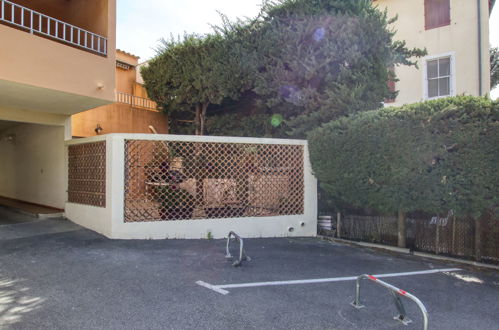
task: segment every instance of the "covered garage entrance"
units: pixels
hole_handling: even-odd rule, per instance
[[[0,206],[2,210],[0,224],[7,224],[24,222],[39,218],[56,217],[63,217],[66,185],[64,146],[65,128],[61,125],[46,125],[4,120],[0,120]]]

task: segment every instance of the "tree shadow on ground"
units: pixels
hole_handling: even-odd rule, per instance
[[[33,296],[29,294],[29,288],[23,285],[23,280],[19,279],[11,279],[4,276],[0,275],[0,327],[12,325],[20,322],[26,314],[32,312],[41,307],[42,303],[46,300],[44,298]]]

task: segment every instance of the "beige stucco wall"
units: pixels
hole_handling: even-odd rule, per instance
[[[0,138],[12,134],[15,138],[15,143],[4,139],[0,139],[0,196],[12,198],[29,202],[63,209],[66,198],[66,187],[67,175],[65,170],[64,151],[64,143],[65,127],[20,123],[18,125],[0,133]]]
[[[120,61],[131,65],[130,69],[126,70],[120,67],[116,67],[116,90],[120,92],[129,94],[133,94],[133,86],[136,80],[136,69],[135,67],[138,63],[138,57],[132,55],[122,51],[118,50],[116,53],[116,59]]]
[[[78,48],[30,33],[24,30],[17,29],[7,25],[0,25],[0,80],[61,92],[71,100],[71,95],[88,97],[97,100],[101,100],[109,102],[114,101],[115,71],[115,30],[116,0],[99,1],[100,6],[106,5],[107,21],[107,29],[105,35],[108,39],[108,56],[96,55]],[[66,115],[82,111],[78,105],[82,99],[78,97],[74,98],[75,107],[67,106]],[[59,112],[51,109],[48,103],[46,108],[36,111]],[[4,95],[0,89],[0,98],[9,98],[12,93]],[[33,96],[28,94],[23,96],[27,99]],[[101,30],[102,26],[96,26],[96,30]],[[106,103],[102,102],[93,106]]]
[[[168,134],[168,122],[167,117],[164,113],[137,108],[132,108],[129,104],[116,103],[100,107],[71,116],[72,126],[72,135],[75,137],[88,137],[98,135],[95,131],[98,123],[103,130],[99,134],[120,133],[151,133],[149,126],[152,125],[159,134]]]
[[[15,2],[103,36],[107,38],[107,56],[97,55],[76,47],[5,24],[0,24],[0,120],[19,123],[0,132],[0,195],[29,202],[63,209],[66,198],[67,174],[64,141],[71,137],[71,121],[69,115],[114,102],[115,98],[115,78],[116,0],[98,0],[94,1],[76,0],[42,0],[38,1],[16,0]],[[15,135],[15,143],[1,138],[6,135]]]
[[[477,0],[451,0],[451,25],[425,30],[424,0],[378,0],[373,3],[382,9],[387,8],[390,17],[398,16],[398,21],[393,24],[393,28],[397,31],[396,38],[407,42],[408,47],[426,48],[429,56],[434,56],[453,52],[455,56],[455,94],[479,95],[478,53]],[[397,67],[395,71],[399,80],[396,84],[396,89],[400,91],[395,103],[388,105],[399,105],[421,101],[424,97],[424,81],[423,67],[424,59],[418,59],[418,68],[403,66]],[[483,94],[488,93],[490,89],[490,81],[488,49],[489,45],[488,19],[489,17],[488,0],[481,0],[482,14],[482,86]]]
[[[98,134],[123,133],[150,133],[149,125],[153,126],[159,134],[168,134],[168,120],[164,113],[149,110],[141,107],[123,103],[113,103],[75,114],[71,117],[72,123],[72,135],[75,137],[87,137],[96,135],[95,129],[99,123],[103,130]],[[122,62],[129,64],[130,68],[126,70],[116,65],[116,91],[127,94],[144,98],[148,98],[147,92],[141,84],[136,82],[136,78],[141,76],[137,72],[136,67],[138,64],[138,57],[121,50],[116,50],[116,60]]]

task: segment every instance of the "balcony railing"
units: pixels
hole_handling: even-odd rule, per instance
[[[129,94],[121,92],[116,92],[116,101],[120,103],[123,103],[131,105],[133,107],[137,108],[141,108],[149,110],[158,111],[158,108],[156,103],[150,99]]]
[[[39,34],[48,37],[64,42],[83,49],[103,55],[107,55],[107,39],[101,36],[56,19],[6,0],[0,0],[0,22],[4,22],[27,30],[31,33]]]

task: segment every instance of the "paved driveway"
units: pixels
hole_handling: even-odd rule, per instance
[[[224,240],[110,240],[62,219],[53,219],[0,225],[0,328],[5,329],[280,329],[421,329],[421,314],[413,302],[405,301],[408,314],[415,321],[407,327],[392,319],[396,312],[388,292],[372,283],[363,281],[362,299],[367,308],[356,310],[349,305],[354,296],[354,282],[350,280],[332,281],[312,284],[307,282],[284,285],[281,281],[347,277],[364,273],[393,275],[383,279],[410,292],[422,300],[430,314],[430,328],[435,329],[495,329],[499,323],[499,277],[498,273],[470,270],[456,264],[445,264],[407,255],[402,256],[309,238],[299,239],[253,239],[244,241],[251,261],[236,269],[224,259]],[[393,273],[446,269],[455,267],[464,269],[458,271],[399,276]],[[197,281],[225,287],[226,295],[198,285]],[[274,282],[266,285],[255,284],[255,282]]]

